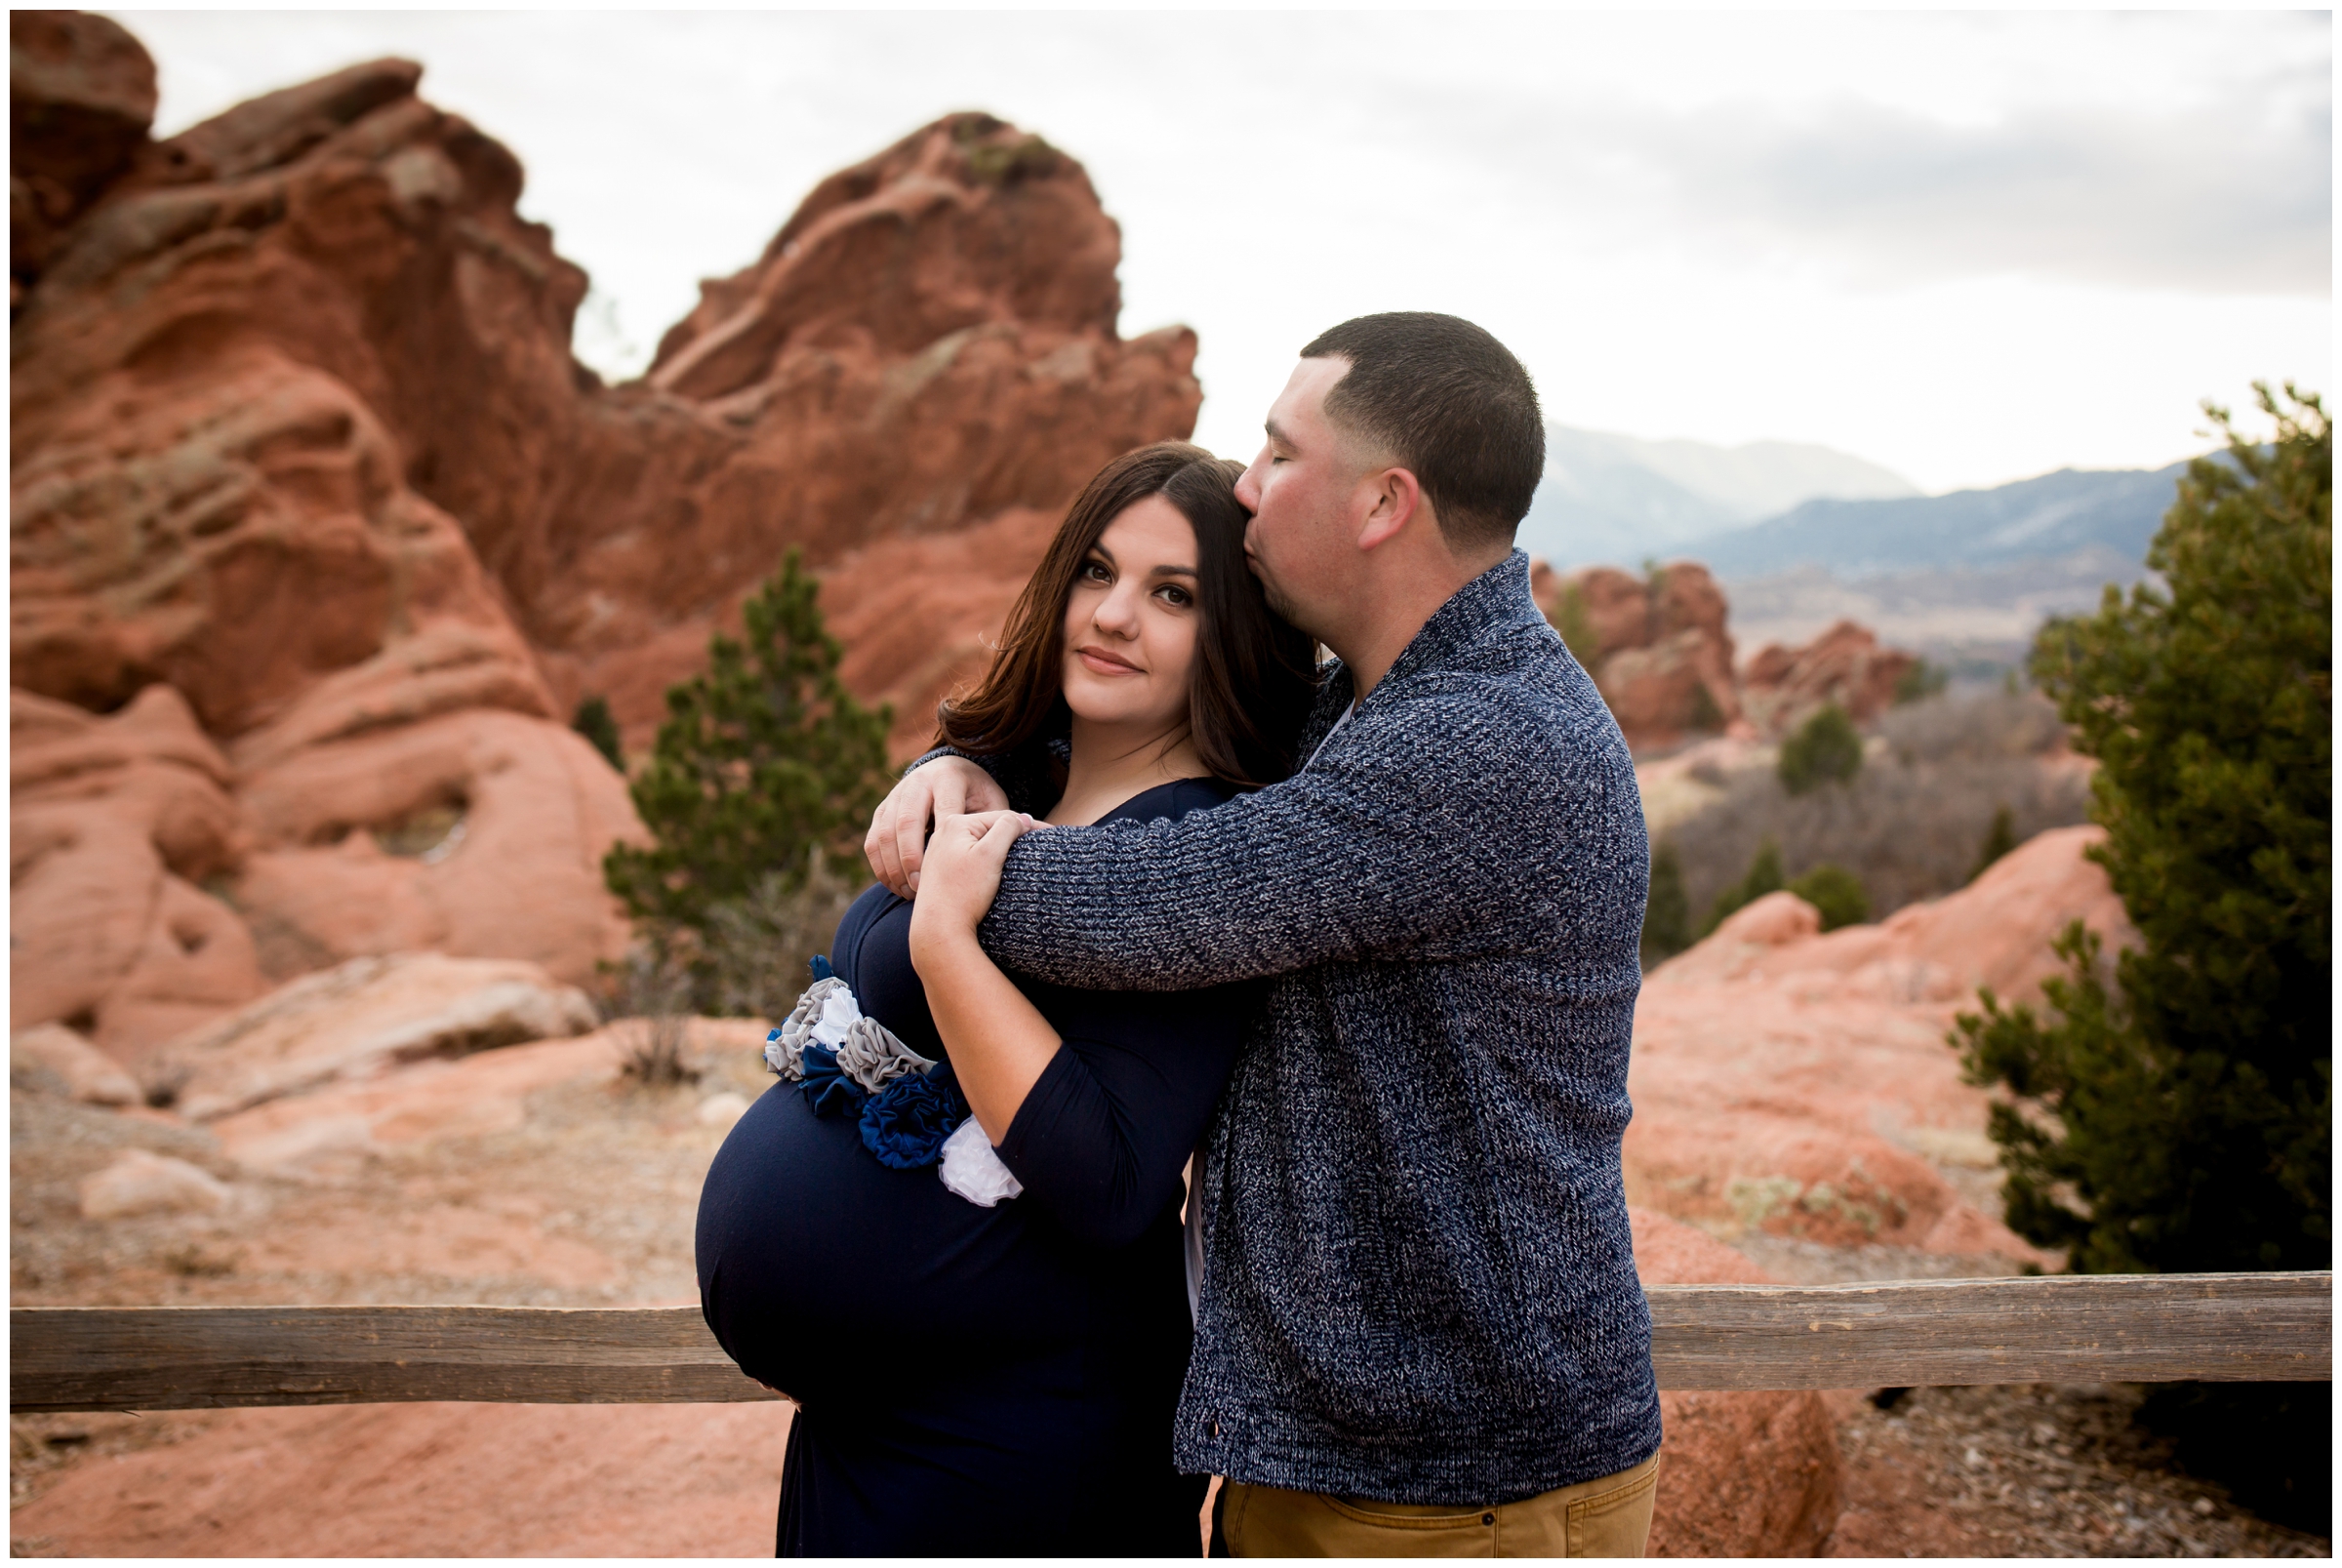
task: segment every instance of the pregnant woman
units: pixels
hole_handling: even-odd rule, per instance
[[[797,1401],[783,1476],[778,1544],[782,1555],[1196,1554],[1204,1479],[1173,1471],[1170,1428],[1191,1339],[1180,1222],[1182,1177],[1256,1003],[1245,985],[1176,994],[1079,991],[1003,976],[970,935],[991,893],[944,878],[914,906],[873,886],[842,919],[821,980],[766,1052],[782,1078],[737,1124],[711,1166],[698,1214],[697,1264],[707,1321],[745,1372]],[[1017,803],[1061,831],[1110,820],[1172,821],[1285,776],[1313,683],[1311,641],[1271,613],[1243,560],[1244,512],[1232,494],[1242,465],[1166,442],[1116,459],[1077,499],[1015,609],[986,682],[939,710],[941,741],[990,762]]]

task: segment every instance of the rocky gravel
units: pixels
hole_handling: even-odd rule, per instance
[[[2331,1540],[2281,1528],[2233,1506],[2223,1487],[2189,1476],[2172,1464],[2168,1444],[2134,1426],[2130,1418],[2147,1391],[2138,1386],[2036,1386],[1928,1388],[1843,1399],[1839,1437],[1845,1464],[1848,1507],[1829,1548],[1832,1556],[1992,1556],[2324,1557],[2332,1554]]]

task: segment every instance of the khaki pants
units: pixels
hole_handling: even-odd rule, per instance
[[[1640,1557],[1652,1519],[1659,1455],[1629,1470],[1493,1508],[1466,1508],[1361,1501],[1226,1482],[1218,1505],[1226,1547],[1230,1556],[1441,1557]]]

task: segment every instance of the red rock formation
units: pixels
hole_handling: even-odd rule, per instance
[[[1648,583],[1613,568],[1595,567],[1559,575],[1540,561],[1532,570],[1532,593],[1544,613],[1590,669],[1627,739],[1637,751],[1669,748],[1699,733],[1780,736],[1832,700],[1862,724],[1875,718],[1894,702],[1900,682],[1919,662],[1915,655],[1878,645],[1876,634],[1852,622],[1841,622],[1801,649],[1767,646],[1735,674],[1726,599],[1705,567],[1685,560],[1659,569]]]
[[[144,140],[157,102],[155,69],[142,48],[119,25],[100,16],[61,11],[12,11],[10,16],[12,82],[12,313],[25,278],[38,274],[60,234],[127,165]]]
[[[1916,655],[1880,646],[1874,632],[1851,621],[1840,621],[1808,644],[1796,650],[1770,644],[1752,659],[1742,675],[1742,690],[1752,718],[1770,733],[1784,733],[1829,702],[1835,702],[1858,723],[1866,723],[1892,705],[1903,678],[1919,663]]]
[[[1663,1473],[1647,1551],[1653,1557],[1764,1557],[1815,1555],[1826,1543],[1843,1507],[1842,1459],[1830,1414],[1816,1392],[1663,1391]],[[1695,1228],[1647,1210],[1630,1209],[1638,1276],[1644,1285],[1770,1283],[1770,1277],[1742,1255]]]
[[[11,755],[11,1027],[63,1021],[125,1057],[258,994],[264,986],[249,931],[235,911],[204,887],[238,863],[243,828],[228,790],[233,771],[174,689],[156,685],[109,719],[19,691],[12,694]]]
[[[412,947],[530,959],[566,981],[615,955],[627,934],[600,885],[599,858],[615,838],[639,831],[622,782],[558,720],[586,692],[606,693],[638,744],[657,720],[665,686],[699,666],[708,631],[800,546],[857,647],[848,674],[866,697],[897,700],[899,744],[923,740],[935,700],[980,659],[1057,510],[1099,464],[1129,447],[1191,428],[1194,339],[1182,328],[1124,342],[1115,336],[1117,235],[1078,165],[1038,139],[972,114],[941,121],[831,179],[805,202],[753,267],[707,285],[644,383],[605,388],[569,354],[573,311],[586,288],[578,269],[515,211],[522,174],[512,155],[415,95],[420,67],[395,60],[356,66],[245,104],[164,142],[146,141],[153,70],[135,41],[109,22],[68,14],[13,16],[12,650],[20,721],[62,733],[136,700],[179,704],[208,759],[192,766],[222,824],[198,874],[172,863],[144,794],[77,807],[71,852],[47,850],[27,908],[77,909],[43,950],[37,978],[20,948],[16,1018],[72,1018],[133,1054],[190,1021],[242,999],[259,984],[358,954]],[[231,927],[200,982],[149,939],[158,930]],[[48,816],[20,817],[20,842],[64,843]]]
[[[666,335],[645,386],[610,395],[608,410],[689,419],[715,444],[700,453],[707,471],[670,477],[666,497],[580,503],[541,590],[506,572],[559,690],[607,692],[630,735],[646,733],[665,686],[699,665],[707,632],[792,543],[832,576],[827,610],[843,626],[880,600],[915,613],[840,633],[852,649],[872,633],[897,643],[944,633],[920,658],[861,661],[848,672],[865,698],[896,698],[902,744],[919,744],[951,679],[972,672],[962,648],[997,622],[1038,557],[1054,516],[1101,464],[1128,448],[1191,430],[1201,392],[1191,374],[1194,335],[1176,327],[1128,342],[1117,340],[1119,236],[1078,165],[1041,141],[985,115],[955,114],[817,187],[749,269],[705,285],[701,306]],[[978,570],[940,577],[910,540],[964,536],[985,541],[981,552],[947,543],[942,554]],[[646,451],[598,435],[593,462],[669,461],[667,441]],[[679,549],[670,525],[646,500],[685,512],[690,544]]]
[[[1756,900],[1697,945],[1650,973],[1638,1003],[1631,1088],[1637,1110],[1623,1146],[1631,1200],[1705,1226],[1847,1246],[1886,1245],[1999,1264],[2054,1263],[2011,1234],[1999,1219],[1995,1147],[1984,1136],[1988,1095],[1960,1080],[1958,1055],[1945,1041],[1954,1015],[1988,985],[2003,997],[2030,1000],[2056,965],[2048,945],[2069,920],[2081,919],[2118,947],[2130,932],[2103,870],[2081,855],[2101,830],[2080,826],[2044,832],[2002,859],[1967,888],[1937,902],[1908,906],[1884,922],[1819,934],[1815,910],[1787,892]]]
[[[1674,745],[1691,734],[1722,732],[1741,718],[1740,699],[1733,677],[1733,644],[1726,628],[1727,604],[1708,571],[1697,563],[1682,560],[1656,571],[1648,583],[1611,568],[1591,568],[1563,577],[1542,567],[1532,576],[1532,591],[1547,616],[1584,659],[1631,744],[1637,749]]]

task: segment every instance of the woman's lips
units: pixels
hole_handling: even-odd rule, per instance
[[[1131,675],[1141,672],[1137,666],[1097,649],[1085,647],[1076,650],[1078,656],[1089,669],[1098,674],[1110,676]]]

